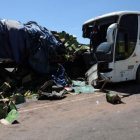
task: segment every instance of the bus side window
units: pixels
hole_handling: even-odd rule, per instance
[[[117,42],[116,53],[116,60],[123,60],[127,58],[128,58],[128,53],[127,55],[128,49],[128,35],[125,31],[119,30],[117,38]]]
[[[133,14],[131,15],[125,15],[121,18],[120,22],[120,26],[118,30],[118,33],[116,43],[116,53],[115,57],[116,56],[115,60],[117,61],[122,60],[124,60],[131,56],[134,51],[136,44],[137,40],[138,26],[138,19],[137,15]]]

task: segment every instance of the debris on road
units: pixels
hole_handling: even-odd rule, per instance
[[[21,93],[18,93],[14,94],[12,97],[11,95],[12,101],[16,104],[20,104],[25,102],[25,98],[24,95],[21,94]]]
[[[39,25],[35,22],[31,21],[25,24],[16,21],[10,20],[5,20],[1,19],[0,22],[0,33],[1,38],[0,43],[0,94],[0,115],[1,123],[6,124],[12,124],[16,120],[19,115],[16,108],[16,105],[19,105],[25,102],[35,101],[41,99],[61,99],[65,97],[65,94],[74,92],[77,93],[94,93],[94,88],[90,85],[85,84],[85,81],[73,81],[70,79],[76,79],[80,77],[84,78],[85,72],[86,70],[84,64],[84,60],[81,64],[84,56],[84,53],[89,51],[89,45],[81,44],[78,42],[76,36],[70,35],[64,31],[61,32],[51,31]],[[1,36],[3,34],[6,36]]]
[[[96,104],[99,105],[99,101],[97,99]]]
[[[73,90],[74,88],[74,92],[77,93],[82,93],[93,94],[94,92],[94,87],[91,85],[85,85],[87,86],[83,86],[71,87]]]
[[[3,92],[1,92],[1,94],[0,94],[2,99],[0,99],[0,115],[1,123],[5,124],[6,125],[11,124],[15,121],[18,116],[18,114],[17,109],[15,105],[10,99],[6,98],[4,98],[3,94],[2,96]]]
[[[39,99],[42,99],[44,96],[49,99],[60,99],[64,98],[64,97],[67,92],[65,89],[63,90],[62,90],[59,92],[53,91],[50,93],[44,92],[40,92],[40,96]]]
[[[11,124],[18,118],[19,114],[15,109],[12,109],[8,114],[6,118],[5,119],[1,119],[1,123],[5,125],[10,125]]]
[[[108,93],[107,92],[106,97],[107,102],[114,104],[119,104],[124,102],[121,101],[121,97],[117,94],[112,93]]]
[[[74,90],[70,87],[65,87],[64,90],[65,88],[67,92],[73,92]]]

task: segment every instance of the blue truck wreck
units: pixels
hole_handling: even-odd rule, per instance
[[[49,60],[51,59],[51,55],[52,55],[56,52],[60,52],[64,50],[64,48],[61,43],[57,41],[50,31],[44,27],[40,26],[35,22],[29,22],[25,24],[22,24],[21,22],[10,20],[2,20],[4,19],[0,20],[0,58],[6,58],[11,59],[17,63],[20,64],[24,64],[28,65],[34,70],[39,73],[49,73],[51,69],[50,67]]]
[[[31,21],[25,24],[23,24],[20,22],[12,20],[7,20],[3,19],[1,20],[0,21],[0,58],[5,59],[9,59],[15,62],[16,64],[29,67],[30,68],[37,73],[44,76],[47,79],[53,79],[57,83],[60,85],[66,85],[65,79],[64,76],[65,70],[63,66],[57,65],[58,72],[53,72],[54,69],[57,69],[50,65],[51,57],[53,56],[57,53],[60,54],[65,52],[65,48],[63,44],[59,42],[58,42],[51,32],[47,29],[46,28],[39,25],[35,22]]]

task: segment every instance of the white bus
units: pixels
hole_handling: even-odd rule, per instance
[[[140,12],[128,11],[119,11],[121,12],[116,12],[100,16],[92,19],[88,21],[83,24],[83,37],[86,38],[90,38],[91,55],[95,57],[93,57],[94,61],[97,60],[94,64],[89,70],[86,74],[89,83],[95,85],[96,85],[105,78],[108,82],[118,82],[132,80],[137,80],[140,84]]]

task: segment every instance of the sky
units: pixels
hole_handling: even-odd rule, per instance
[[[64,30],[65,31],[70,34],[77,36],[77,40],[81,43],[89,43],[89,40],[82,37],[82,24],[86,21],[97,16],[112,12],[128,10],[131,11],[140,11],[140,0],[1,0],[0,9],[0,18],[5,19],[16,20],[25,23],[29,21],[36,21],[39,25],[44,26],[48,29],[50,30],[54,30],[59,32]]]

